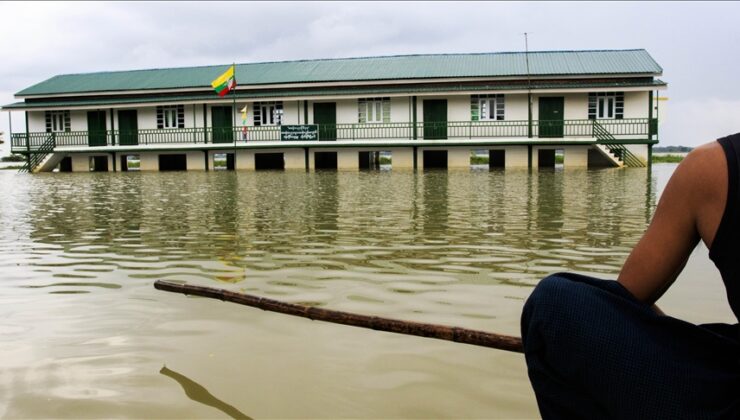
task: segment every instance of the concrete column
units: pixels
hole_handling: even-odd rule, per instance
[[[159,165],[158,154],[154,153],[142,153],[139,155],[140,161],[140,171],[159,171]]]
[[[465,148],[451,148],[447,150],[448,154],[448,169],[456,168],[457,169],[470,169],[470,163],[471,149]]]
[[[528,168],[528,146],[511,146],[505,148],[505,168]]]
[[[537,146],[533,146],[532,149],[532,162],[531,160],[532,168],[535,169],[539,167],[538,155],[539,156],[538,152],[539,148]]]
[[[305,170],[305,157],[303,149],[283,149],[285,165],[286,170],[290,169]]]
[[[90,166],[89,155],[83,154],[71,154],[72,162],[72,172],[90,172]]]
[[[411,147],[392,149],[391,148],[392,170],[401,169],[413,169],[413,150]]]
[[[359,158],[357,149],[337,149],[337,170],[359,170]]]
[[[590,146],[564,146],[563,149],[564,153],[563,162],[563,167],[566,168],[584,168],[588,166],[588,150]]]
[[[254,163],[254,152],[247,150],[237,150],[235,157],[236,161],[236,165],[235,170],[255,170]]]
[[[205,163],[203,157],[203,153],[200,151],[192,151],[186,153],[186,169],[189,171],[205,171]]]

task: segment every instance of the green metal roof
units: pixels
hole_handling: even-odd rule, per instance
[[[240,64],[236,65],[236,78],[239,85],[285,84],[296,83],[373,81],[404,79],[453,78],[527,76],[527,57],[529,61],[529,74],[533,76],[561,76],[627,74],[660,74],[663,70],[644,49],[629,50],[563,51],[495,53],[424,55],[415,55],[275,62]],[[229,64],[213,66],[106,72],[79,74],[59,75],[20,91],[15,95],[22,96],[137,90],[195,88],[210,88],[210,82],[227,69]]]
[[[401,93],[416,94],[440,92],[474,91],[494,91],[527,89],[528,85],[524,81],[491,85],[487,84],[469,85],[439,86],[422,86],[364,87],[347,87],[316,89],[295,89],[284,91],[260,90],[245,92],[237,92],[236,99],[243,100],[283,97],[310,97],[323,96],[360,95],[374,96]],[[105,106],[114,105],[148,103],[195,102],[220,99],[214,94],[202,95],[184,94],[182,95],[126,97],[117,97],[113,96],[102,99],[75,99],[63,98],[14,103],[2,106],[2,110],[13,110],[64,107],[87,107],[99,105]],[[605,81],[585,82],[581,81],[545,82],[533,81],[529,87],[533,90],[554,89],[601,88],[654,87],[666,86],[666,83],[658,79],[644,80]],[[228,98],[222,98],[226,102],[231,102],[233,97],[230,93]]]

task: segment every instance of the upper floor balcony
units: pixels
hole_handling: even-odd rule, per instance
[[[590,119],[580,120],[465,121],[344,124],[316,124],[304,126],[309,136],[289,139],[284,134],[284,126],[239,126],[163,129],[113,130],[13,133],[11,137],[11,148],[13,152],[22,152],[50,151],[61,148],[87,148],[154,146],[161,145],[191,147],[195,145],[236,145],[243,146],[273,143],[281,143],[287,146],[296,141],[349,141],[377,143],[409,142],[424,140],[442,141],[451,145],[468,140],[475,140],[496,142],[514,139],[548,142],[566,138],[585,138],[594,139],[598,142],[609,142],[625,139],[650,141],[657,132],[657,119],[641,118],[594,120]]]

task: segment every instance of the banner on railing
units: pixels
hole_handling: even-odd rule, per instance
[[[313,141],[318,140],[318,125],[281,125],[281,141]]]

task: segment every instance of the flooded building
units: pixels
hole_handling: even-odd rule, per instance
[[[381,160],[390,162],[392,169],[470,168],[471,158],[487,154],[490,167],[552,167],[560,158],[564,167],[650,166],[652,145],[658,142],[657,92],[667,87],[659,78],[663,70],[645,50],[632,50],[566,51],[392,56],[237,64],[235,70],[236,87],[221,98],[210,84],[231,65],[58,75],[15,94],[22,101],[1,107],[4,111],[25,113],[25,131],[10,133],[11,152],[25,154],[29,171],[92,171],[245,169],[332,169],[353,170],[376,167]]]

